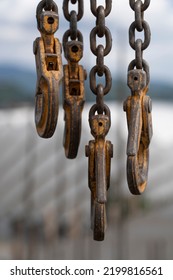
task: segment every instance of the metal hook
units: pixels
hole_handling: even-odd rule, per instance
[[[37,131],[40,137],[47,138],[51,137],[55,130],[57,122],[58,115],[59,93],[60,82],[62,78],[62,74],[61,47],[58,39],[55,39],[55,54],[46,54],[45,52],[44,43],[42,38],[37,38],[34,43],[34,51],[36,58],[37,80],[36,92],[35,99],[35,120]]]
[[[63,102],[63,106],[65,113],[64,119],[65,121],[64,139],[63,141],[65,152],[66,157],[72,159],[76,157],[78,152],[79,142],[80,144],[81,130],[82,112],[85,100],[84,80],[86,79],[86,72],[81,65],[78,64],[78,62],[81,58],[83,53],[83,46],[82,42],[76,41],[71,41],[66,43],[66,47],[65,49],[66,53],[66,57],[68,61],[68,65],[64,65],[64,78],[63,97],[64,101]]]
[[[34,42],[33,51],[35,55],[37,75],[37,81],[35,101],[35,122],[37,131],[40,137],[47,138],[52,136],[55,130],[57,122],[58,115],[59,97],[59,92],[60,82],[63,75],[62,68],[61,49],[61,45],[58,39],[54,38],[54,34],[58,28],[59,22],[58,14],[52,11],[43,11],[39,17],[39,30],[41,33],[41,37],[37,38]]]
[[[86,146],[86,155],[89,159],[88,178],[89,183],[89,187],[91,191],[91,227],[94,233],[94,240],[100,241],[104,239],[104,234],[106,227],[106,211],[107,191],[109,187],[110,175],[111,157],[113,157],[113,146],[110,141],[106,141],[105,138],[109,130],[110,126],[110,115],[94,115],[97,105],[94,105],[90,111],[90,122],[91,132],[95,139],[90,141],[88,146]],[[105,111],[107,111],[109,107],[105,106]]]
[[[152,111],[151,101],[150,97],[146,95],[148,88],[146,84],[146,73],[142,70],[136,69],[128,72],[128,85],[132,92],[132,96],[128,97],[124,104],[124,112],[125,110],[127,115],[128,131],[127,154],[127,179],[129,188],[132,194],[141,194],[145,190],[147,183],[148,174],[149,156],[149,146],[152,135],[152,126],[151,109]]]

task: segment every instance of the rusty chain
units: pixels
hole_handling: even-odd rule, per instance
[[[36,10],[37,26],[42,36],[38,38],[34,41],[33,50],[35,55],[37,75],[37,82],[35,100],[35,122],[37,131],[40,137],[47,138],[51,137],[54,133],[56,127],[58,115],[59,99],[59,92],[60,82],[62,78],[62,70],[61,49],[61,45],[58,39],[54,38],[54,34],[57,30],[59,26],[58,8],[54,1],[50,1],[42,0],[38,5]]]
[[[102,114],[104,110],[104,104],[103,97],[110,91],[112,84],[112,79],[111,74],[109,68],[105,65],[104,64],[104,57],[110,53],[112,46],[112,39],[110,31],[105,25],[105,17],[107,17],[111,11],[112,5],[112,1],[108,0],[106,0],[106,7],[101,6],[101,5],[97,7],[96,5],[96,1],[90,1],[91,5],[91,10],[94,16],[96,16],[96,25],[92,30],[90,34],[90,47],[92,52],[96,57],[96,65],[91,69],[90,74],[90,87],[92,91],[97,97],[97,111]],[[96,37],[97,35],[100,39],[101,38],[105,37],[105,48],[104,46],[100,44],[101,45],[96,46]],[[97,85],[96,73],[99,77],[101,77],[105,76],[105,85],[101,84],[101,83]]]
[[[83,38],[82,34],[77,28],[77,22],[80,21],[83,16],[84,10],[83,4],[83,0],[64,0],[63,3],[63,10],[64,16],[66,19],[70,24],[70,29],[66,31],[63,37],[63,43],[64,53],[67,53],[65,52],[66,46],[66,44],[68,41],[69,36],[71,40],[77,40],[83,43]],[[78,3],[78,12],[77,12],[74,10],[73,9],[70,13],[69,10],[69,5],[70,1],[72,5]]]
[[[104,239],[106,224],[106,211],[107,191],[109,187],[110,178],[111,158],[113,155],[113,146],[110,141],[106,141],[105,138],[109,131],[111,123],[110,110],[104,102],[104,95],[108,94],[111,88],[112,82],[111,74],[109,68],[104,63],[104,57],[110,53],[112,45],[112,39],[110,31],[105,24],[105,18],[110,14],[112,6],[112,0],[105,0],[105,8],[101,5],[97,6],[95,1],[91,0],[90,3],[91,7],[91,11],[96,18],[96,25],[92,30],[90,34],[90,47],[92,52],[96,57],[96,65],[90,70],[90,86],[91,90],[96,96],[96,103],[91,108],[89,114],[89,122],[91,130],[91,133],[95,139],[90,141],[86,148],[86,155],[88,158],[88,176],[89,186],[91,193],[91,227],[93,230],[93,239],[100,241]],[[105,38],[105,48],[102,44],[96,45],[96,37]],[[105,84],[101,83],[97,83],[97,76],[105,78]]]
[[[143,51],[149,46],[151,35],[149,24],[144,19],[144,11],[150,6],[150,0],[144,0],[143,2],[140,0],[129,0],[130,6],[134,12],[135,16],[135,21],[130,25],[129,32],[129,44],[135,51],[135,59],[131,61],[128,67],[128,85],[131,90],[131,94],[124,103],[124,111],[126,111],[128,128],[127,157],[127,179],[129,188],[132,194],[141,194],[145,189],[147,184],[149,160],[149,146],[152,135],[152,126],[151,111],[152,109],[150,97],[146,95],[149,86],[150,78],[149,67],[147,62],[143,58]],[[144,32],[144,41],[135,38],[135,31]]]
[[[68,64],[64,66],[64,76],[63,99],[64,117],[65,123],[64,136],[63,145],[64,143],[65,153],[66,157],[72,159],[76,157],[78,152],[78,148],[80,143],[81,131],[81,126],[82,112],[84,104],[85,98],[84,85],[84,81],[86,78],[86,72],[80,64],[79,66],[79,62],[83,56],[83,37],[81,32],[77,28],[77,23],[83,16],[83,0],[69,1],[71,0],[63,0],[63,10],[65,18],[69,21],[70,25],[70,29],[65,32],[63,38],[63,46],[65,58],[67,59]],[[75,10],[69,11],[69,3],[74,4],[78,4],[78,11],[76,12]]]
[[[66,157],[71,159],[77,156],[81,133],[81,126],[82,112],[85,100],[84,83],[86,76],[86,71],[79,63],[83,56],[83,34],[77,29],[78,22],[82,19],[84,11],[84,5],[83,0],[63,0],[63,11],[65,19],[69,22],[69,29],[64,33],[63,40],[63,49],[67,64],[62,67],[61,50],[61,45],[58,39],[54,38],[54,34],[57,30],[59,26],[58,8],[56,4],[53,0],[43,0],[38,4],[36,12],[37,26],[42,36],[36,39],[34,43],[34,52],[36,61],[37,77],[37,81],[35,103],[35,122],[38,134],[42,137],[47,138],[51,137],[55,131],[58,115],[60,82],[64,73],[63,86],[63,102],[65,126],[63,143]],[[91,69],[89,77],[91,91],[96,95],[96,102],[91,108],[89,112],[89,124],[94,140],[89,141],[89,143],[86,147],[86,155],[88,158],[88,183],[91,194],[91,225],[94,240],[100,241],[104,239],[106,226],[106,211],[107,193],[110,183],[111,159],[113,156],[113,146],[111,142],[106,140],[111,124],[111,116],[109,107],[104,103],[104,96],[110,92],[112,84],[111,72],[104,62],[104,58],[110,53],[112,46],[112,39],[111,32],[105,24],[106,18],[110,13],[112,8],[112,0],[105,0],[105,7],[101,5],[97,5],[97,0],[90,0],[91,13],[96,17],[96,22],[95,26],[90,33],[90,48],[92,52],[96,57],[96,65]],[[128,130],[127,153],[127,180],[130,191],[134,194],[141,194],[144,190],[147,184],[149,160],[149,146],[152,136],[151,99],[146,94],[148,90],[150,80],[149,65],[143,58],[143,51],[147,49],[150,43],[151,34],[149,25],[144,19],[144,13],[150,5],[150,0],[129,0],[130,6],[134,12],[135,18],[129,28],[129,43],[131,47],[135,52],[135,58],[129,63],[128,70],[128,85],[131,91],[131,94],[124,103],[124,110],[126,110]],[[136,31],[144,34],[144,40],[135,37]],[[105,41],[105,45],[97,44],[98,37]],[[78,10],[69,10],[70,5],[76,5]]]

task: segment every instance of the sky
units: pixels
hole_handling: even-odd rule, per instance
[[[0,32],[1,36],[0,43],[0,64],[11,65],[15,65],[35,71],[35,61],[32,49],[33,42],[35,38],[40,36],[37,26],[35,16],[37,4],[41,1],[35,0],[0,0]],[[165,81],[173,84],[172,74],[173,52],[173,2],[170,0],[152,0],[149,8],[145,11],[144,18],[149,23],[151,30],[151,42],[149,46],[144,52],[144,58],[149,63],[150,67],[151,78]],[[105,59],[105,63],[111,70],[114,75],[121,75],[126,76],[128,64],[135,56],[134,50],[131,49],[128,42],[128,30],[130,25],[134,20],[134,13],[130,7],[128,0],[113,0],[112,11],[110,15],[106,18],[106,26],[111,30],[113,41],[113,46],[110,54]],[[81,62],[85,68],[90,68],[94,66],[96,60],[94,55],[90,52],[89,43],[89,34],[91,30],[95,25],[95,18],[90,11],[90,1],[84,0],[84,16],[78,24],[78,29],[84,34],[84,56]],[[62,1],[55,0],[59,8],[60,25],[56,35],[61,41],[63,34],[69,27],[69,23],[64,19],[62,11]],[[97,0],[97,3],[105,6],[105,0]],[[75,9],[76,5],[70,5]],[[137,38],[139,33],[135,34]]]

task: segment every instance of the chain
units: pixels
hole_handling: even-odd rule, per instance
[[[131,90],[131,96],[127,98],[124,104],[124,109],[127,115],[128,131],[127,154],[127,179],[130,191],[134,194],[140,194],[144,191],[147,184],[149,157],[149,146],[152,135],[151,102],[150,97],[146,95],[150,80],[149,65],[143,58],[143,51],[149,46],[151,37],[150,27],[144,19],[144,11],[150,6],[150,0],[144,0],[143,2],[140,0],[129,0],[130,6],[134,12],[135,16],[135,21],[130,25],[129,32],[129,43],[131,48],[135,50],[135,59],[131,61],[128,67],[128,85]],[[142,32],[144,33],[144,40],[138,39],[135,38],[135,31]]]
[[[109,68],[105,65],[104,64],[104,57],[108,55],[110,53],[112,46],[112,39],[110,31],[105,25],[105,18],[110,14],[112,6],[112,1],[110,0],[106,0],[106,7],[101,6],[101,5],[97,7],[96,5],[96,1],[90,1],[91,5],[91,10],[93,14],[96,18],[96,25],[92,30],[90,34],[90,47],[92,52],[96,57],[96,65],[91,69],[90,74],[90,86],[91,90],[96,96],[97,112],[101,115],[104,111],[104,103],[103,99],[106,94],[110,91],[112,85],[112,81],[111,74]],[[102,38],[105,37],[105,48],[104,46],[100,44],[101,45],[96,46],[96,37]],[[97,84],[96,74],[100,77],[101,77],[105,76],[105,85],[101,84]]]
[[[149,68],[148,64],[143,58],[143,51],[148,47],[150,43],[151,35],[150,28],[148,24],[144,19],[144,12],[148,7],[150,3],[150,0],[144,0],[143,4],[141,0],[134,1],[136,0],[130,0],[130,5],[133,10],[134,10],[135,14],[135,21],[130,25],[129,32],[129,43],[131,47],[131,48],[135,50],[135,59],[129,64],[128,71],[133,70],[136,66],[136,69],[142,69],[145,71],[147,78],[147,84],[149,84],[150,79]],[[144,41],[135,38],[135,29],[139,32],[144,32]]]
[[[84,11],[83,4],[83,0],[64,0],[63,3],[63,10],[66,20],[70,22],[70,29],[66,31],[63,37],[63,47],[65,55],[66,55],[66,44],[68,41],[69,36],[71,40],[77,40],[83,43],[83,38],[82,34],[77,28],[77,22],[80,21],[83,16],[83,9]],[[73,5],[74,4],[78,3],[78,14],[75,10],[69,11],[69,5],[70,1]]]
[[[63,10],[64,16],[69,23],[69,29],[64,33],[63,40],[63,49],[67,64],[63,66],[63,75],[62,72],[61,45],[58,39],[54,38],[54,34],[57,30],[59,26],[58,8],[56,4],[53,0],[43,0],[38,4],[36,15],[38,28],[42,36],[37,38],[34,43],[34,52],[36,59],[37,79],[36,98],[35,121],[38,133],[42,137],[47,138],[52,136],[55,130],[58,114],[58,107],[59,103],[58,96],[60,82],[64,73],[63,86],[63,106],[65,113],[65,118],[64,145],[66,157],[71,159],[77,156],[80,139],[81,129],[81,116],[85,100],[84,85],[84,81],[86,78],[86,72],[79,63],[83,56],[83,34],[77,29],[78,22],[82,19],[84,11],[84,5],[83,0],[63,0]],[[113,156],[113,146],[111,142],[106,140],[111,124],[111,116],[109,107],[104,103],[104,96],[110,92],[112,85],[112,81],[111,72],[104,62],[104,58],[110,53],[112,46],[112,38],[111,33],[105,23],[106,17],[110,14],[112,7],[112,0],[105,0],[105,7],[101,5],[97,5],[97,0],[90,0],[91,13],[97,18],[95,26],[90,33],[90,48],[92,52],[96,57],[96,63],[91,70],[89,75],[91,92],[96,95],[96,102],[91,108],[89,112],[89,124],[94,140],[89,141],[89,143],[86,147],[86,155],[88,158],[88,183],[91,194],[91,228],[93,229],[94,239],[100,241],[104,239],[106,224],[106,211],[107,193],[110,183],[111,159]],[[128,128],[127,157],[127,179],[130,191],[134,194],[141,194],[145,189],[147,182],[149,158],[149,146],[152,135],[151,104],[151,99],[146,95],[150,80],[149,65],[143,58],[143,51],[147,49],[150,43],[151,34],[149,25],[144,19],[144,13],[150,5],[150,0],[129,0],[130,6],[134,12],[135,18],[129,28],[129,43],[131,47],[135,52],[135,58],[130,63],[128,67],[128,85],[131,90],[131,94],[124,103],[124,110],[126,111]],[[135,37],[136,31],[144,34],[144,40]],[[105,41],[105,45],[96,43],[99,37]],[[78,10],[69,10],[70,4],[76,5]]]
[[[96,96],[96,103],[91,108],[89,114],[89,122],[91,130],[91,133],[95,139],[90,141],[86,148],[86,155],[88,158],[88,172],[89,186],[91,193],[91,227],[93,230],[94,235],[93,236],[94,240],[103,241],[106,227],[106,213],[107,191],[109,187],[110,179],[111,158],[113,155],[113,147],[110,141],[106,141],[105,138],[110,128],[111,123],[110,110],[104,102],[104,96],[110,91],[112,84],[112,80],[110,70],[104,63],[104,57],[110,53],[112,45],[112,39],[110,31],[105,24],[105,18],[110,14],[112,6],[112,0],[105,0],[105,7],[96,5],[96,1],[91,0],[90,3],[91,7],[91,11],[96,18],[96,25],[92,30],[90,34],[90,47],[92,52],[96,57],[96,65],[90,70],[90,86],[91,90]],[[105,48],[102,44],[96,45],[96,37],[102,38],[105,37]],[[105,86],[101,83],[97,83],[97,77],[105,77]]]

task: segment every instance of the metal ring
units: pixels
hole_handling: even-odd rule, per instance
[[[99,29],[99,27],[97,26],[93,28],[90,34],[90,46],[91,50],[96,57],[97,55],[96,38],[96,35],[98,35]],[[105,29],[105,34],[104,34],[106,38],[106,45],[104,49],[104,56],[108,55],[111,50],[112,46],[112,37],[110,31],[106,26]]]
[[[65,52],[65,48],[67,41],[68,43],[68,38],[71,37],[71,30],[70,29],[66,31],[63,36],[63,41],[62,39],[63,43],[63,48]],[[77,31],[77,35],[76,39],[78,39],[75,41],[78,41],[82,43],[83,43],[83,37],[82,33],[78,30]]]
[[[94,116],[97,111],[98,113],[98,104],[94,104],[90,109],[89,114],[89,120]],[[108,115],[108,117],[111,123],[111,115],[109,107],[105,104],[104,103],[104,108],[103,112],[104,112],[107,117]]]
[[[105,95],[110,91],[112,84],[112,80],[111,73],[108,67],[104,65],[104,71],[103,71],[105,75],[105,79],[106,81],[104,89],[104,95]],[[96,73],[98,73],[98,67],[97,65],[93,67],[90,72],[90,87],[92,91],[95,95],[97,94],[96,77]]]
[[[143,21],[142,24],[144,32],[144,42],[142,44],[142,51],[146,49],[149,45],[150,43],[151,35],[150,28],[147,22],[145,21]],[[135,35],[136,23],[135,21],[130,25],[129,32],[129,43],[131,47],[135,50]]]
[[[80,21],[83,16],[84,7],[83,4],[83,0],[80,0],[76,1],[71,1],[72,4],[76,4],[74,3],[78,2],[78,10],[77,17],[77,21]],[[70,14],[68,8],[69,8],[69,4],[70,0],[64,0],[63,3],[63,9],[64,15],[66,19],[66,20],[70,21]]]
[[[150,80],[150,75],[149,66],[147,62],[143,59],[142,60],[142,65],[143,69],[146,73],[146,81],[147,85],[149,84]],[[136,66],[136,61],[135,59],[131,61],[128,67],[128,71],[133,70]]]
[[[45,10],[46,4],[46,0],[42,0],[38,5],[36,11],[37,27],[39,31],[40,29],[40,16],[43,11],[44,8]],[[55,2],[53,2],[52,11],[56,13],[57,15],[58,13],[58,7]]]
[[[105,0],[105,5],[104,12],[106,18],[110,13],[112,8],[112,0]],[[90,0],[91,10],[94,16],[97,17],[97,9],[96,0]]]
[[[40,15],[45,7],[46,7],[46,0],[42,0],[38,5],[36,11],[36,15],[38,21],[40,16]],[[58,13],[58,7],[54,1],[53,2],[52,11],[56,13]]]
[[[143,12],[148,8],[150,4],[150,0],[144,0],[144,2],[141,7],[141,12]],[[131,0],[129,2],[130,6],[134,11],[135,9],[135,2],[137,1],[133,0]]]

